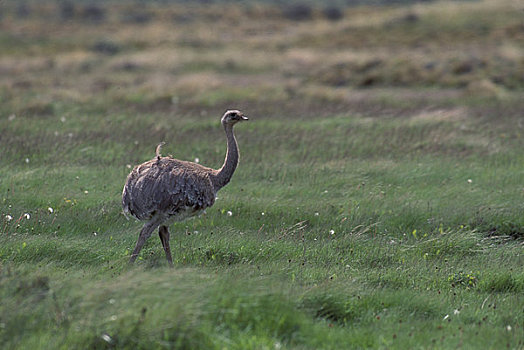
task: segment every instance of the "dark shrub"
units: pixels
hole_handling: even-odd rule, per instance
[[[312,11],[313,13],[311,6],[310,6],[306,4],[294,4],[296,5],[291,5],[285,8],[283,13],[284,17],[288,19],[297,21],[308,20],[312,18]]]
[[[129,13],[125,13],[122,17],[122,21],[125,23],[140,24],[145,24],[149,22],[153,19],[153,15],[151,13],[143,12],[127,12]]]
[[[65,1],[60,4],[60,15],[61,19],[66,20],[72,19],[75,15],[75,4],[69,1]]]
[[[141,66],[133,62],[124,62],[120,64],[115,66],[115,69],[118,70],[132,72],[137,71],[141,69]]]
[[[106,12],[102,7],[92,4],[88,5],[86,5],[83,9],[82,14],[82,18],[85,20],[95,22],[100,22],[104,20],[106,15]]]
[[[407,13],[402,19],[403,22],[408,23],[415,23],[419,21],[419,17],[417,14],[413,13]]]
[[[475,57],[472,57],[455,62],[451,62],[452,68],[452,73],[458,75],[467,74],[479,69],[483,68],[487,65],[483,60]]]
[[[340,8],[331,6],[330,7],[326,7],[323,11],[323,15],[328,19],[334,21],[336,21],[342,19],[344,15],[342,10]]]

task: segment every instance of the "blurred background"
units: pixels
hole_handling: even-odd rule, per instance
[[[506,97],[524,88],[524,11],[519,1],[459,1],[359,0],[283,2],[274,1],[4,1],[0,2],[0,83],[3,113],[22,115],[51,115],[59,112],[60,104],[99,104],[108,109],[134,109],[138,112],[187,113],[218,113],[229,107],[244,108],[257,115],[328,113],[340,111],[370,115],[388,113],[372,96],[392,94],[394,99],[437,100],[460,96]]]

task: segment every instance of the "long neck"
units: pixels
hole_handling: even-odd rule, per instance
[[[238,148],[236,140],[233,131],[233,126],[228,124],[224,124],[225,131],[227,140],[227,151],[224,163],[220,169],[216,171],[215,176],[212,177],[213,184],[216,192],[217,191],[224,186],[229,182],[238,164],[239,156]]]

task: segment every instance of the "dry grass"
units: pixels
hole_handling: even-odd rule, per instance
[[[169,7],[148,6],[145,11],[151,19],[139,25],[123,19],[133,9],[125,5],[116,5],[106,8],[107,15],[103,21],[94,23],[83,20],[59,20],[57,6],[34,4],[33,15],[23,20],[7,15],[2,22],[4,41],[17,42],[0,56],[0,71],[3,75],[2,86],[21,93],[36,90],[41,94],[84,100],[81,96],[102,90],[109,96],[126,94],[133,91],[150,94],[196,95],[200,92],[231,86],[258,88],[261,84],[276,90],[284,89],[294,95],[300,94],[309,86],[321,85],[339,87],[393,87],[431,86],[466,89],[468,95],[475,95],[475,86],[480,86],[479,93],[500,97],[508,90],[521,90],[524,84],[524,53],[522,49],[524,31],[514,2],[483,1],[470,3],[450,2],[399,7],[384,7],[377,11],[373,8],[361,7],[345,9],[343,19],[334,22],[317,15],[306,21],[291,21],[284,18],[280,9],[275,7],[214,5],[205,7],[173,5]],[[110,45],[115,54],[104,54],[93,49],[100,43]],[[51,77],[67,76],[59,82]]]

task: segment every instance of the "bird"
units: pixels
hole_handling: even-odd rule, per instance
[[[135,247],[129,260],[129,264],[133,264],[137,258],[144,244],[157,227],[168,264],[172,267],[173,263],[169,242],[170,234],[168,226],[171,222],[184,220],[191,217],[199,215],[214,204],[217,192],[223,187],[229,183],[237,167],[239,159],[239,151],[233,128],[236,123],[249,120],[247,116],[239,110],[227,110],[220,119],[225,132],[227,141],[227,149],[225,159],[221,168],[217,170],[192,162],[175,159],[170,156],[163,157],[160,153],[163,142],[156,147],[156,156],[152,159],[134,167],[126,179],[122,195],[122,203],[123,211],[126,216],[131,215],[137,219],[145,222],[141,230]]]

